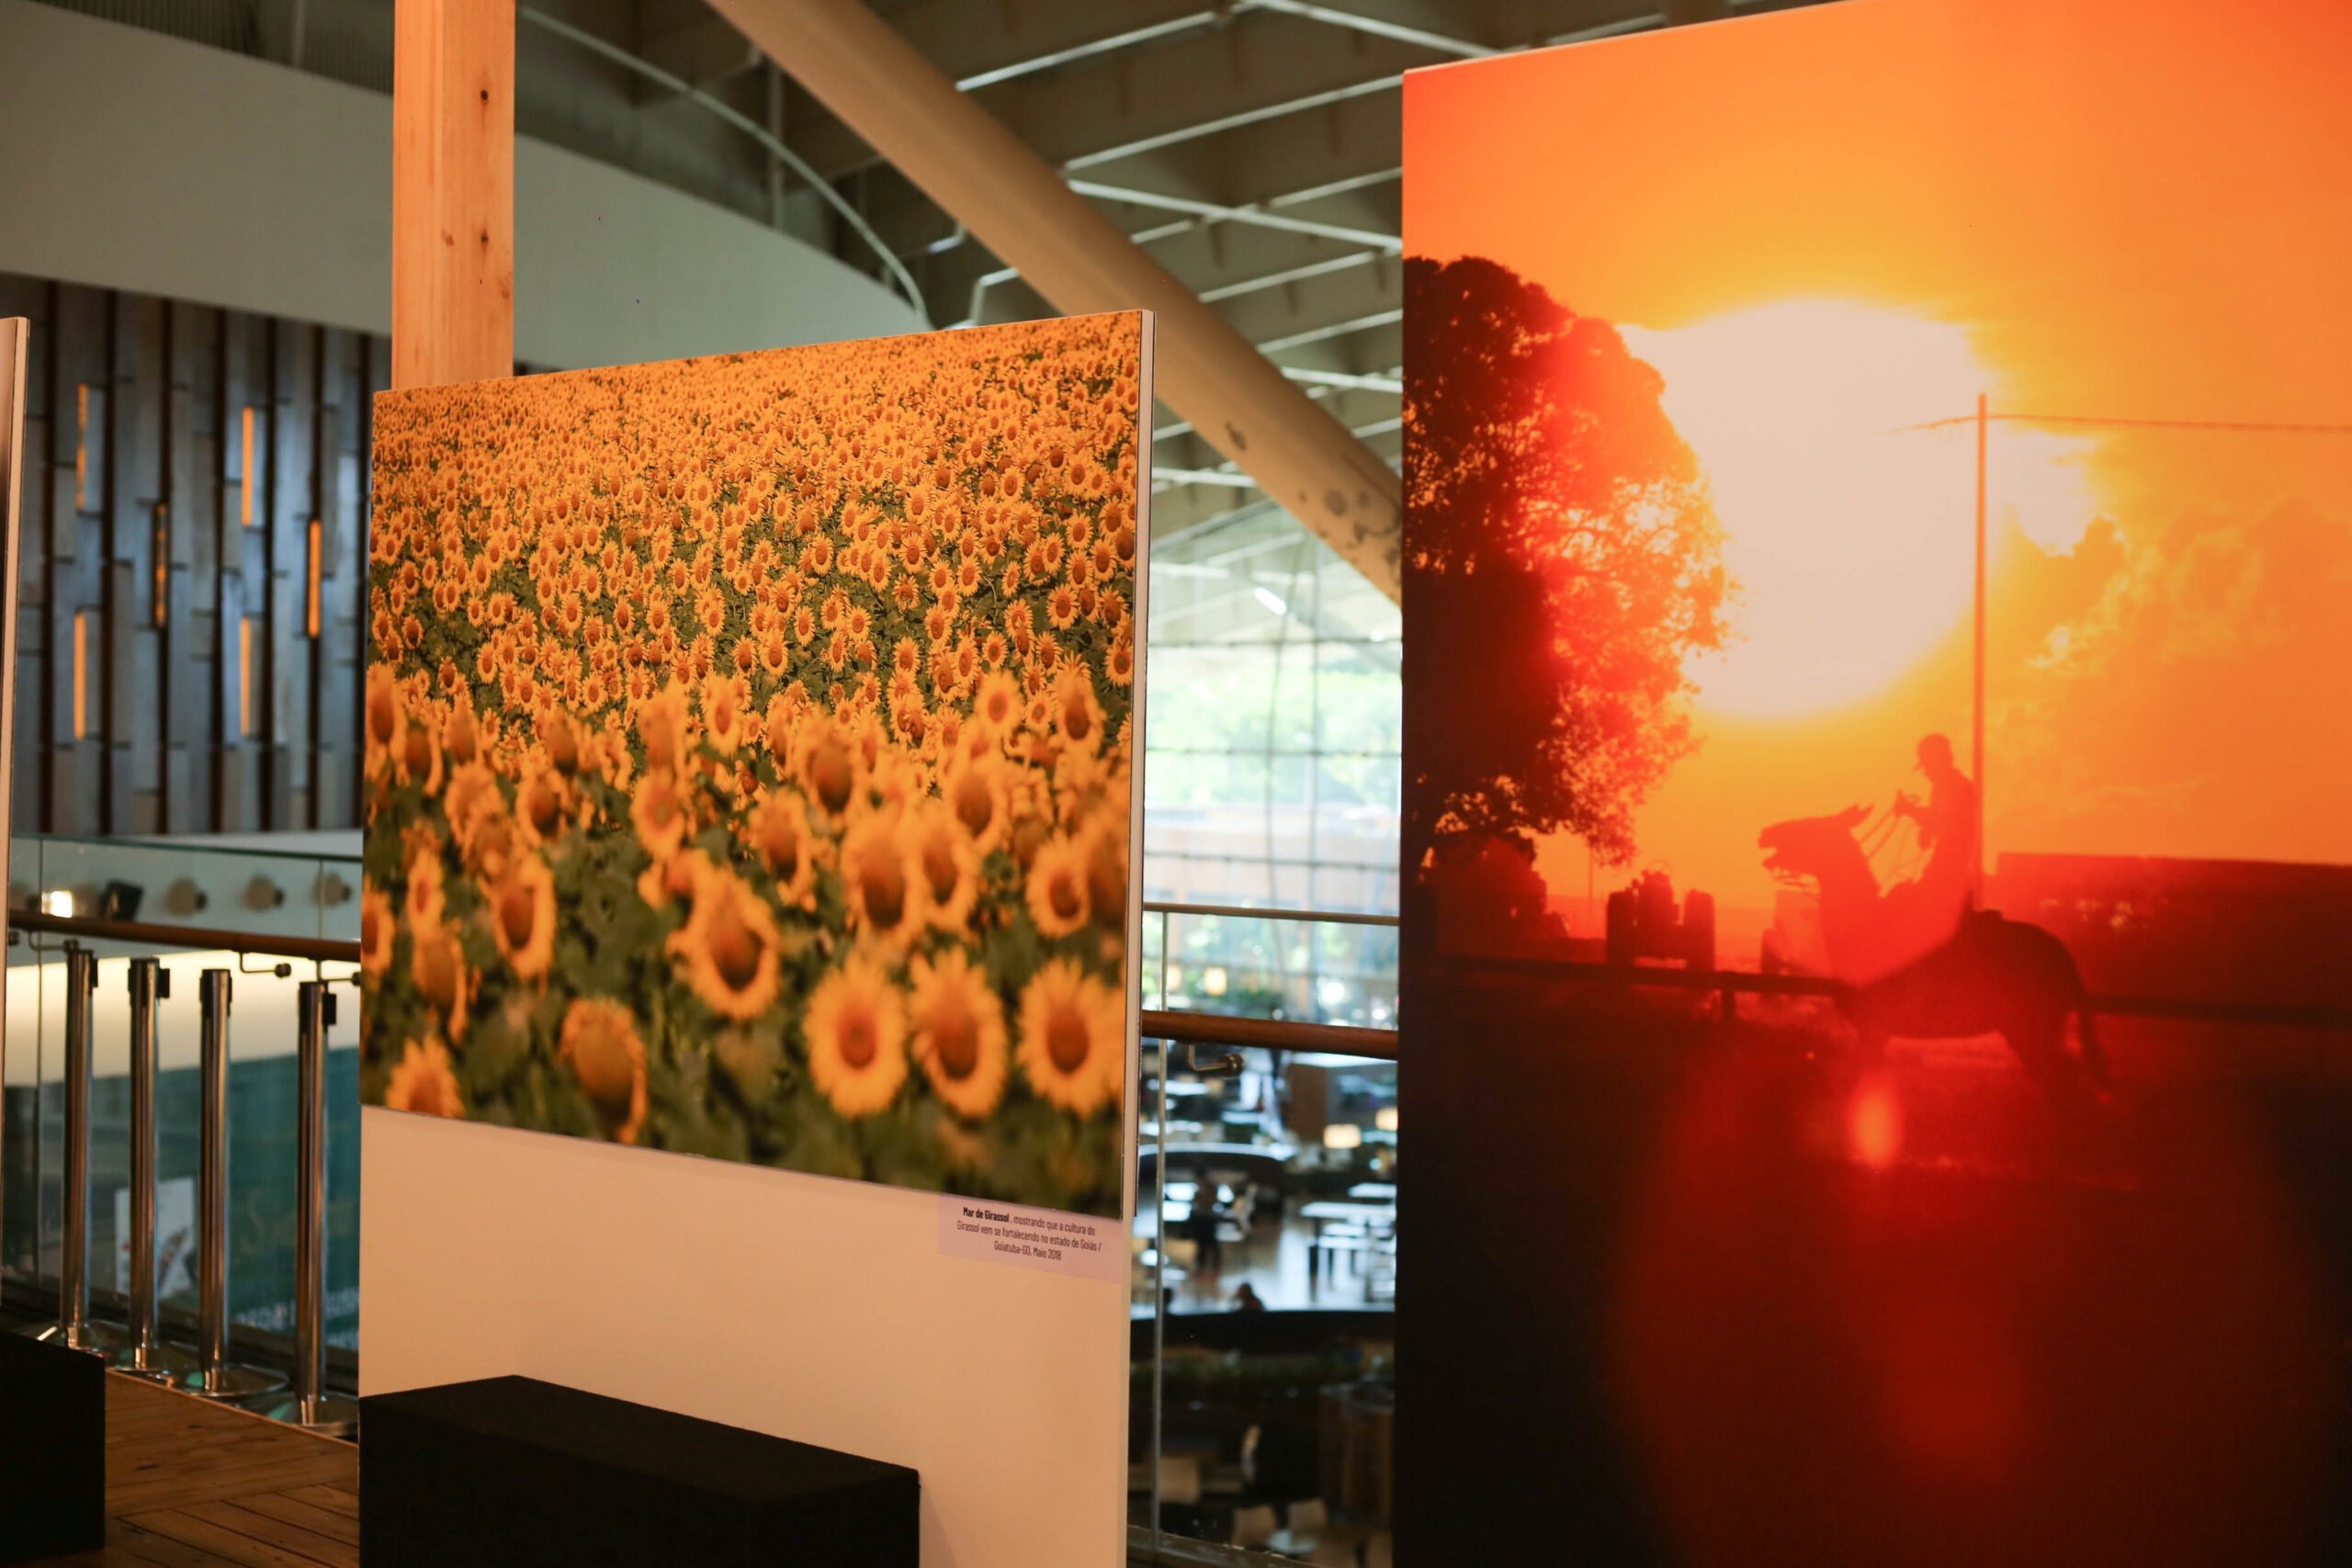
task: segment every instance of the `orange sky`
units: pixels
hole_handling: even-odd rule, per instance
[[[2352,423],[2352,7],[2341,0],[1848,0],[1842,4],[1419,73],[1407,79],[1405,220],[1411,254],[1490,256],[1535,279],[1577,312],[1669,332],[1736,310],[1803,299],[1853,301],[1963,328],[1998,407],[2171,418]],[[2054,558],[2012,537],[1996,550],[1989,847],[2352,862],[2352,438],[2099,434],[2080,444],[2087,492],[2114,530]],[[1968,645],[1962,624],[1860,704],[1796,720],[1739,723],[1700,711],[1705,750],[1679,769],[1641,819],[1642,856],[1738,904],[1770,897],[1752,861],[1755,827],[1777,816],[1883,799],[1906,778],[1911,743],[1924,728],[1949,728],[1966,757]],[[1582,853],[1554,852],[1544,864],[1582,887]]]

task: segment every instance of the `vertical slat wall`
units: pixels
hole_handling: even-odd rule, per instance
[[[0,313],[31,319],[19,596],[14,830],[72,834],[209,832],[348,827],[357,822],[358,719],[364,682],[364,583],[369,398],[389,382],[389,346],[381,338],[153,298],[0,275]]]

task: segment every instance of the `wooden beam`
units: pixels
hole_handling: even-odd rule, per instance
[[[406,387],[508,377],[513,373],[513,188],[514,7],[491,0],[398,0],[395,21],[393,119],[392,385]]]
[[[1395,472],[1333,417],[1286,381],[1272,363],[1062,180],[1052,168],[858,0],[712,0],[718,10],[1062,311],[1075,314],[1144,308],[1157,313],[1158,393],[1172,410],[1393,600],[1400,594],[1401,483]]]

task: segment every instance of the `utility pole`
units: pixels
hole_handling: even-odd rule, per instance
[[[1987,461],[1989,412],[1987,394],[1979,392],[1976,410],[1976,486],[1975,490],[1972,777],[1975,814],[1972,890],[1974,901],[1981,905],[1984,892],[1984,763],[1987,518]]]

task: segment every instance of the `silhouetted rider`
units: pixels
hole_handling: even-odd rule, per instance
[[[1917,822],[1922,846],[1928,852],[1928,860],[1916,885],[1919,897],[1938,914],[1949,910],[1954,923],[1973,904],[1977,852],[1976,792],[1971,780],[1956,767],[1951,741],[1942,734],[1931,734],[1917,743],[1917,765],[1929,780],[1930,793],[1925,804],[1907,793],[1898,793],[1894,811]]]

